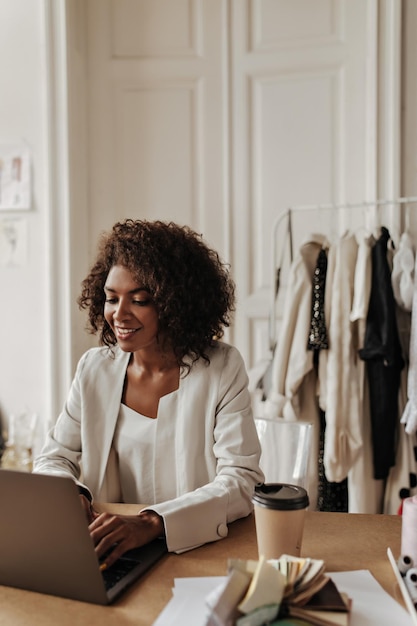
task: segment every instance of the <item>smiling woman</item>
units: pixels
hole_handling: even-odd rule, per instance
[[[100,557],[114,547],[106,558],[108,566],[125,551],[165,534],[168,550],[180,552],[226,536],[228,523],[252,511],[251,497],[255,485],[264,479],[259,466],[260,448],[252,414],[247,375],[241,355],[234,347],[220,341],[234,307],[234,287],[228,268],[199,235],[187,227],[170,222],[125,220],[116,224],[100,241],[96,261],[83,282],[79,305],[88,311],[90,331],[99,334],[102,347],[88,350],[80,360],[66,403],[55,427],[49,432],[43,450],[35,462],[34,471],[70,476],[79,484],[81,501],[90,523],[90,531]],[[149,503],[148,507],[131,516],[100,514],[94,508],[94,500],[112,502]]]

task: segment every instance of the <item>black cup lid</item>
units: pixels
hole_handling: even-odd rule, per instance
[[[294,485],[283,483],[265,483],[267,484],[256,485],[252,499],[255,504],[271,509],[280,510],[297,510],[306,508],[309,504],[309,500],[307,492],[304,488]]]

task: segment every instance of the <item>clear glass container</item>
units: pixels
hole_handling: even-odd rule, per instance
[[[32,453],[31,449],[6,443],[6,446],[1,458],[1,469],[8,469],[31,472],[33,465]]]
[[[13,414],[9,416],[8,432],[3,453],[0,459],[0,465],[2,469],[8,469],[31,472],[33,465],[32,442],[36,420],[36,415],[26,412],[17,417]]]

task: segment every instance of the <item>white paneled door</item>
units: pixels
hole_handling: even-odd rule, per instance
[[[186,223],[201,231],[223,255],[229,256],[229,203],[225,189],[228,183],[228,62],[227,3],[220,0],[88,0],[88,51],[89,117],[91,137],[91,187],[92,235],[118,218],[129,217],[170,220]]]
[[[375,58],[377,9],[373,0],[87,0],[78,15],[85,33],[86,98],[89,235],[92,250],[100,231],[123,217],[172,220],[192,226],[231,263],[237,285],[238,305],[234,326],[227,338],[241,350],[250,369],[268,350],[268,320],[271,283],[271,225],[277,214],[291,204],[349,201],[366,198],[375,183]]]
[[[271,261],[272,257],[271,228],[277,215],[289,206],[349,202],[363,200],[375,191],[376,81],[376,4],[362,0],[233,0],[231,16],[231,139],[233,228],[232,232],[233,264],[240,293],[240,305],[235,328],[235,339],[252,365],[264,356],[268,346],[268,316],[272,283]],[[295,246],[312,231],[339,227],[339,215],[304,213],[299,224],[293,224]],[[276,247],[280,248],[285,243],[281,240]],[[361,219],[353,214],[350,219]]]

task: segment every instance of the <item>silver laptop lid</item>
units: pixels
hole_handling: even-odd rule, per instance
[[[98,561],[88,529],[84,511],[81,506],[77,486],[71,478],[27,473],[0,469],[0,584],[100,604],[107,604],[114,601],[122,592],[151,567],[167,552],[166,541],[158,539],[126,553],[110,568],[102,574],[99,570]],[[109,588],[109,577],[113,582]]]
[[[91,537],[89,533],[85,514],[79,502],[78,490],[73,479],[5,470],[0,470],[0,500],[1,504],[0,525],[0,584],[101,604],[107,604],[108,600]]]

